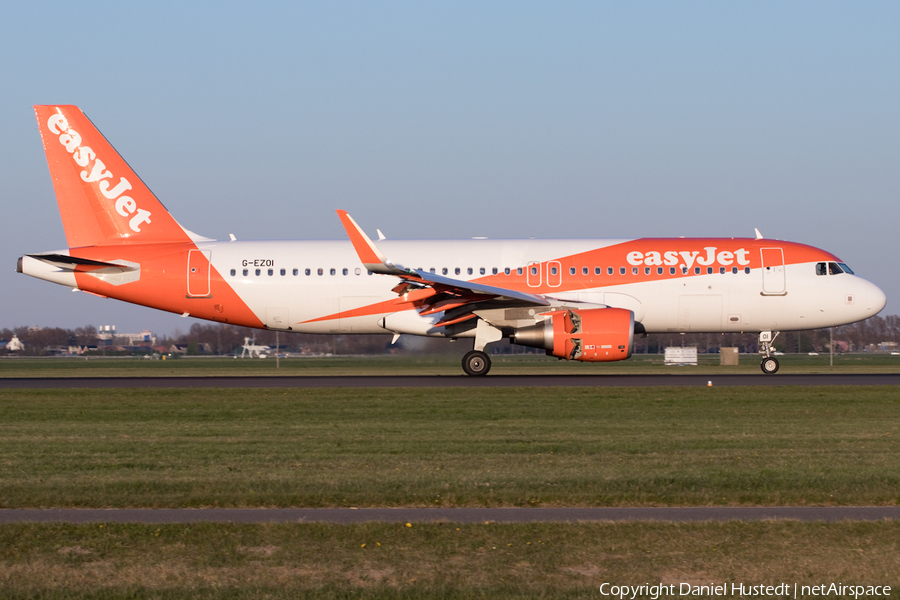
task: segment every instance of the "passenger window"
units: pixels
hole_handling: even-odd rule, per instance
[[[750,267],[745,267],[744,271],[746,275],[747,274],[750,274],[751,270]]]
[[[447,275],[448,273],[448,269],[446,268],[442,268],[442,273],[443,275]]]
[[[317,274],[320,276],[322,276],[324,274],[324,270],[322,268],[318,268],[317,270]]]
[[[504,269],[504,274],[506,275],[510,275],[511,271],[511,269],[507,267],[507,268]]]
[[[455,267],[455,273],[456,275],[460,275],[461,273],[461,269],[457,267],[456,269]]]
[[[835,275],[843,273],[843,272],[837,263],[831,262],[828,263],[829,271],[829,275]]]
[[[682,266],[681,269],[683,275],[685,275],[688,273],[688,269],[686,266]]]
[[[468,275],[472,275],[473,274],[473,270],[470,266],[470,268],[467,268],[467,273]]]
[[[361,269],[357,267],[356,269],[355,267],[355,275],[359,276],[361,273]],[[434,272],[434,269],[432,269],[432,272]]]
[[[485,275],[486,273],[486,269],[483,267],[482,266],[479,270],[479,272],[481,275]]]
[[[589,270],[588,267],[583,267],[582,270],[582,275],[586,275],[585,276],[589,274]]]
[[[249,273],[248,269],[243,269],[243,276],[247,277]]]
[[[306,276],[310,276],[311,274],[311,269],[307,268],[304,271],[304,272]]]
[[[531,267],[531,273],[532,275],[536,275],[538,274],[538,270],[537,267],[533,267],[535,266]]]
[[[602,273],[602,268],[600,267],[595,267],[594,270],[594,274],[597,275],[601,275]]]
[[[299,274],[299,270],[296,268],[294,268],[293,271],[293,276],[297,276]]]
[[[436,269],[434,268],[430,268],[430,273],[434,274],[436,273]]]
[[[607,270],[608,275],[613,275],[614,271],[614,268],[612,267],[608,267]]]
[[[649,267],[645,267],[645,275],[650,275],[651,273],[651,268]]]
[[[336,269],[332,268],[330,270],[330,275],[334,276],[336,273]]]
[[[285,276],[286,274],[286,270],[284,269],[280,269],[280,274],[281,276]]]
[[[721,274],[725,274],[726,270],[726,268],[724,267],[720,267],[719,272]]]
[[[657,267],[657,274],[659,275],[663,275],[664,271],[663,267]]]
[[[620,267],[619,270],[620,275],[625,275],[626,273],[626,268],[624,267]]]
[[[497,275],[498,273],[498,268],[494,267],[493,269],[492,267],[492,273],[493,275]]]
[[[713,272],[713,268],[711,267],[707,267],[707,274],[712,274]]]
[[[637,275],[639,274],[639,270],[638,267],[633,267],[632,269],[632,273],[633,275]]]
[[[256,276],[260,276],[261,274],[261,269],[255,269],[255,274]]]
[[[695,267],[694,269],[694,273],[697,275],[699,275],[701,272],[701,268],[699,267]]]
[[[267,272],[268,276],[272,276],[274,274],[274,270],[272,269],[268,269]]]
[[[517,268],[517,275],[522,275],[524,271],[523,272],[523,268],[519,267],[521,268]]]
[[[732,267],[732,272],[733,274],[737,274],[738,270],[738,268],[736,267]]]
[[[570,267],[569,272],[571,273],[569,274],[574,276],[576,273],[576,268],[574,267]]]
[[[230,275],[233,276],[237,275],[236,274],[236,270],[235,269],[231,269],[230,271]]]
[[[342,269],[342,273],[345,277],[346,276],[349,274],[349,270],[347,268],[343,268],[345,269]]]
[[[827,263],[821,262],[816,264],[816,275],[819,276],[823,276],[827,275],[826,264]]]
[[[676,274],[676,268],[674,267],[670,267],[669,271],[671,276]]]
[[[551,275],[556,275],[558,271],[557,269],[558,268],[554,266],[550,268]]]

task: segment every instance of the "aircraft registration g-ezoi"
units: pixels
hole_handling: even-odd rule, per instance
[[[337,211],[350,241],[235,241],[215,241],[182,228],[77,106],[35,106],[38,122],[69,248],[53,252],[23,255],[17,262],[18,272],[94,294],[193,317],[254,328],[325,334],[387,333],[474,339],[474,347],[462,360],[468,375],[486,375],[492,365],[484,347],[505,337],[520,345],[540,348],[560,359],[594,362],[616,361],[630,358],[635,334],[666,332],[759,332],[763,372],[774,373],[780,367],[771,346],[779,331],[812,329],[851,323],[877,314],[885,306],[886,296],[876,285],[859,277],[835,255],[807,245],[761,238],[726,238],[404,241],[380,239],[375,244],[345,211]]]

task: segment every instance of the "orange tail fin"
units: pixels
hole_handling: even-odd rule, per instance
[[[189,242],[191,238],[84,114],[75,105],[34,106],[69,248],[99,245],[170,242]]]

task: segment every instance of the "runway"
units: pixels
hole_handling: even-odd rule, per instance
[[[581,508],[366,508],[208,509],[0,509],[0,524],[23,523],[111,523],[178,524],[206,522],[251,524],[266,523],[323,523],[346,524],[369,522],[414,523],[450,522],[460,524],[552,522],[651,521],[678,522],[787,520],[832,522],[849,520],[860,521],[874,521],[900,518],[900,506],[885,507],[719,507]]]
[[[335,388],[392,387],[542,387],[695,386],[774,386],[850,385],[855,386],[884,385],[900,385],[900,373],[860,374],[785,374],[767,375],[760,373],[725,375],[693,374],[580,375],[499,375],[482,377],[454,376],[294,376],[135,377],[0,378],[0,389],[131,388]]]

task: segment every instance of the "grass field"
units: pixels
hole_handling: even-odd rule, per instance
[[[451,389],[0,390],[0,507],[490,506],[853,505],[894,505],[900,501],[900,395],[894,386],[802,388],[517,388]]]
[[[683,584],[698,585],[720,584],[775,585],[783,582],[816,585],[823,583],[892,585],[897,596],[900,526],[897,522],[824,524],[788,522],[730,523],[679,524],[645,523],[491,525],[404,525],[373,524],[346,526],[304,525],[181,525],[159,526],[117,525],[19,525],[0,527],[0,591],[5,599],[46,598],[72,599],[145,598],[187,599],[222,598],[601,598],[600,585],[674,584],[677,593]]]
[[[236,359],[224,357],[185,357],[162,361],[137,358],[9,358],[0,360],[0,377],[93,377],[116,376],[235,376],[262,375],[274,376],[303,375],[462,375],[460,361],[464,351],[460,349],[459,356],[448,355],[281,358],[276,369],[276,359]],[[722,374],[749,373],[761,375],[758,355],[740,355],[741,364],[733,367],[719,366],[719,355],[699,355],[699,366],[665,367],[662,355],[637,355],[626,361],[603,364],[568,362],[541,355],[493,355],[491,375],[562,374],[636,374],[652,373],[675,374]],[[846,354],[834,356],[834,367],[829,365],[829,356],[787,355],[779,357],[782,373],[900,373],[900,357],[887,354]]]
[[[900,394],[894,386],[869,387],[675,388],[224,389],[0,390],[0,507],[354,506],[536,506],[852,504],[895,505],[900,501]],[[899,522],[802,523],[779,521],[746,523],[418,524],[142,525],[7,525],[0,527],[0,597],[13,599],[462,598],[602,598],[599,585],[776,583],[892,585],[898,597]]]

